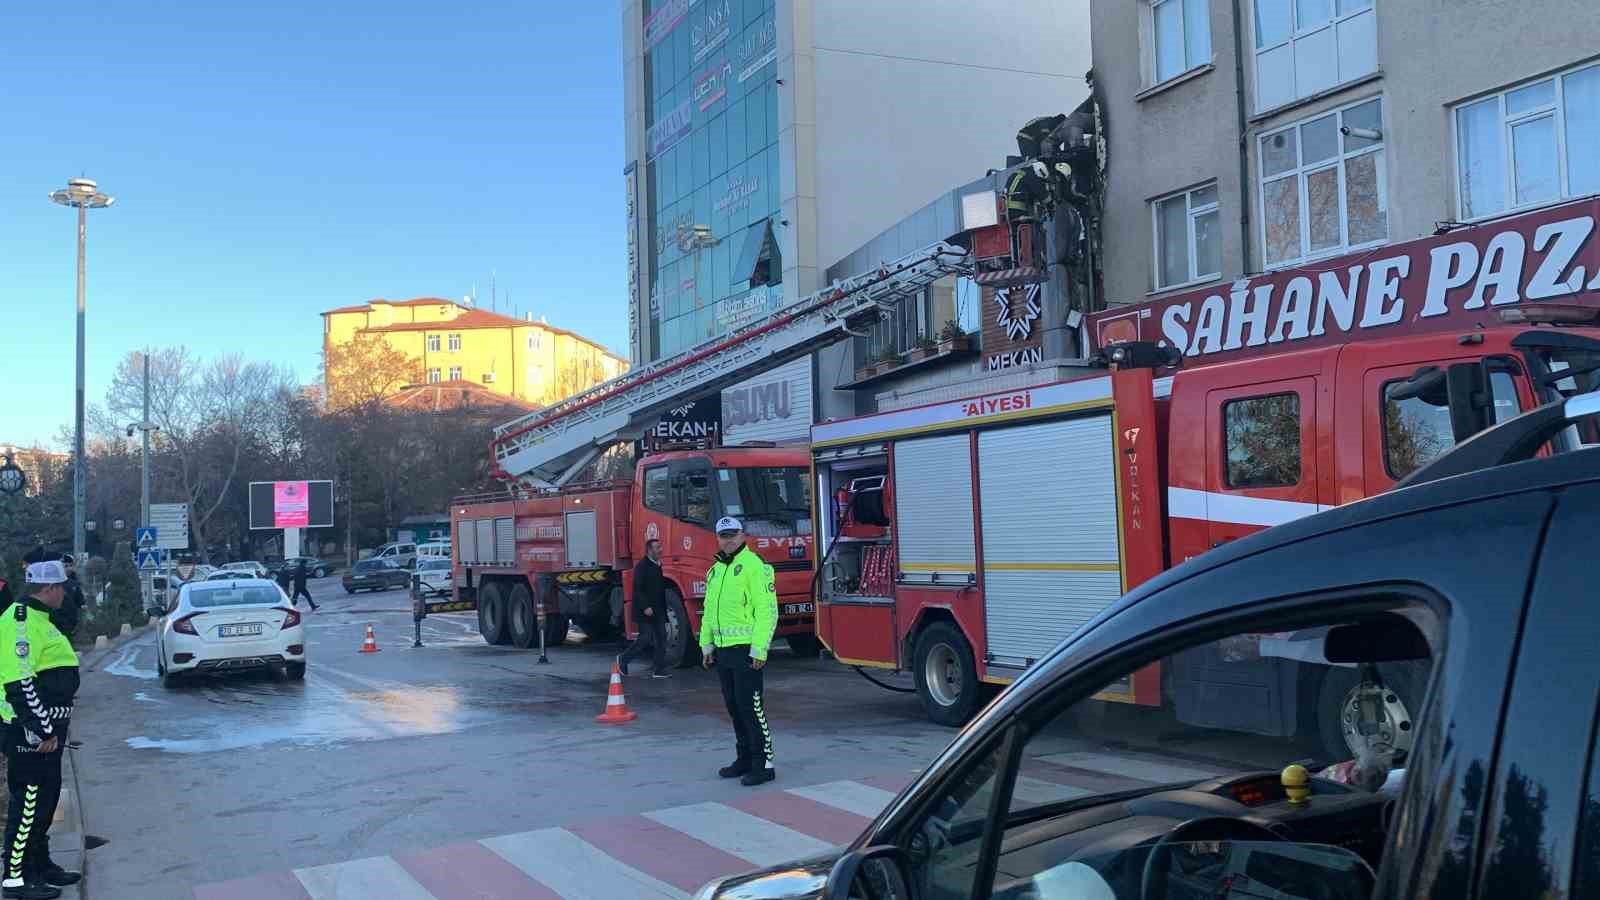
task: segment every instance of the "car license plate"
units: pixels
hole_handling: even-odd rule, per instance
[[[808,602],[803,603],[793,603],[783,604],[783,615],[813,614],[815,610],[814,603]]]
[[[218,626],[219,637],[246,636],[258,636],[262,634],[262,625],[258,623],[250,623],[246,624],[224,625]]]

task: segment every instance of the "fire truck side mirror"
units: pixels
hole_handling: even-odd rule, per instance
[[[1487,369],[1484,363],[1478,362],[1452,364],[1444,374],[1448,395],[1448,407],[1455,441],[1459,443],[1490,427],[1493,405]]]
[[[1106,364],[1122,369],[1149,368],[1153,369],[1175,367],[1181,364],[1183,356],[1182,351],[1175,347],[1162,343],[1143,341],[1131,341],[1111,344],[1104,349],[1104,360]]]

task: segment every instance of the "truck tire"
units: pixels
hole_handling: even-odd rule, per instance
[[[509,641],[509,630],[507,626],[505,596],[499,583],[491,582],[480,586],[478,593],[478,612],[480,633],[488,644],[503,645]]]
[[[815,634],[798,634],[794,635],[788,635],[785,639],[789,648],[794,655],[801,658],[816,658],[820,655],[821,644]]]
[[[699,663],[699,648],[690,629],[686,607],[677,589],[669,586],[665,590],[665,607],[666,617],[664,628],[666,639],[665,659],[673,666],[693,666]]]
[[[1353,716],[1354,692],[1361,680],[1355,668],[1327,667],[1316,694],[1317,704],[1315,715],[1318,742],[1325,762],[1332,764],[1355,758],[1357,746],[1346,733],[1347,713]],[[1419,712],[1430,664],[1427,660],[1378,665],[1379,673],[1386,689],[1383,706],[1386,718],[1392,725],[1391,735],[1395,746],[1408,750],[1415,732],[1413,723]]]
[[[971,646],[959,629],[949,621],[937,621],[926,627],[916,641],[913,653],[913,675],[917,690],[929,719],[938,724],[954,727],[964,725],[977,711],[982,693]]]
[[[545,628],[545,643],[547,648],[553,648],[561,645],[566,641],[569,629],[569,622],[567,616],[547,613]]]
[[[506,620],[511,644],[522,649],[527,649],[537,645],[539,632],[537,620],[531,592],[526,584],[517,584],[511,588],[506,603]]]

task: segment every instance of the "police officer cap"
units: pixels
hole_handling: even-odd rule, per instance
[[[741,522],[737,519],[733,517],[722,517],[716,524],[716,532],[720,534],[742,532],[743,528]]]
[[[58,561],[44,561],[30,564],[26,570],[26,583],[37,585],[49,585],[65,583],[67,579],[62,564]]]

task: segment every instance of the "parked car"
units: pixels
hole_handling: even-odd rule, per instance
[[[451,556],[451,541],[431,541],[430,542],[418,544],[416,548],[416,555],[419,560],[426,559],[438,559],[449,560]]]
[[[292,557],[268,565],[269,575],[274,577],[281,571],[287,570],[292,573],[303,561],[307,570],[308,576],[312,578],[323,578],[335,571],[333,564],[319,558],[305,557]]]
[[[169,589],[169,578],[164,575],[151,575],[153,590],[158,598],[166,596]],[[99,606],[104,604],[106,597],[106,588],[102,587],[96,594],[94,598],[94,605]],[[173,579],[170,583],[171,588],[176,589],[180,583]]]
[[[414,566],[417,555],[417,544],[409,542],[392,542],[381,546],[376,549],[370,559],[384,559],[393,561],[403,568],[410,568]]]
[[[368,559],[357,562],[342,578],[342,584],[347,594],[352,594],[359,590],[371,590],[380,591],[395,588],[407,588],[410,584],[410,573],[391,559]]]
[[[1599,656],[1600,618],[1593,614],[1592,544],[1600,528],[1600,446],[1502,465],[1493,459],[1531,455],[1581,414],[1600,414],[1600,398],[1591,398],[1553,419],[1546,406],[1466,441],[1393,491],[1233,540],[1146,581],[1047,653],[971,722],[912,785],[897,795],[856,840],[840,851],[708,884],[697,898],[988,898],[1314,897],[1327,900],[1451,897],[1523,898],[1592,896],[1600,886]],[[1299,722],[1288,738],[1220,732],[1204,721],[1205,702],[1247,708],[1269,683],[1293,683],[1301,665],[1320,668],[1324,685],[1356,685],[1356,698],[1339,717]],[[1213,695],[1157,706],[1111,702],[1137,680],[1157,687],[1168,669],[1205,672]],[[1342,730],[1355,759],[1317,759],[1329,728]],[[1281,731],[1275,709],[1260,705],[1260,731]],[[1538,415],[1550,420],[1537,431],[1501,431]],[[1465,461],[1491,459],[1475,472]]]
[[[416,568],[412,576],[412,586],[414,590],[420,590],[424,596],[450,593],[452,586],[452,564],[448,558],[443,559],[419,557]]]
[[[159,617],[157,666],[163,687],[173,687],[181,676],[191,673],[222,673],[269,667],[280,669],[290,680],[303,680],[306,671],[305,634],[301,617],[275,583],[264,579],[240,578],[187,584],[179,590],[176,600],[169,607],[152,606],[147,612]]]
[[[266,566],[258,561],[242,561],[228,563],[222,566],[221,570],[249,573],[250,577],[261,578],[268,578],[270,574]]]

